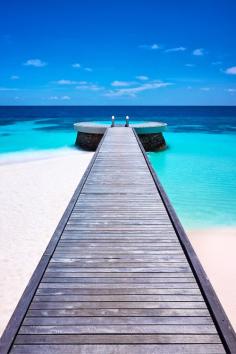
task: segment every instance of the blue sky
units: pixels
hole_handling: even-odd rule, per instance
[[[1,2],[0,25],[0,105],[148,105],[236,105],[236,47],[235,43],[236,23],[235,19],[236,7],[236,0],[200,0],[196,1],[178,0],[85,0],[44,0],[38,1],[13,0]]]

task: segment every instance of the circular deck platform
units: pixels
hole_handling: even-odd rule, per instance
[[[134,128],[140,139],[146,151],[158,151],[162,150],[166,148],[166,143],[162,133],[166,128],[168,124],[161,122],[146,122],[142,123],[130,123],[128,127]],[[95,151],[99,143],[107,128],[110,127],[110,124],[105,124],[92,122],[74,123],[74,128],[77,132],[76,145],[86,150]],[[117,128],[121,126],[125,126],[125,122],[117,123],[117,121],[114,128]]]

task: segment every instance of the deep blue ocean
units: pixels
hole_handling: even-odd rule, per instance
[[[0,126],[13,125],[18,122],[27,122],[34,121],[37,125],[33,128],[43,131],[52,130],[57,131],[61,131],[65,130],[70,131],[73,123],[78,121],[105,120],[110,120],[112,115],[124,119],[125,115],[129,115],[130,119],[146,121],[153,120],[163,120],[167,122],[171,131],[180,132],[194,131],[199,132],[213,133],[236,132],[236,106],[232,107],[193,107],[189,106],[185,107],[177,106],[110,106],[49,106],[14,106],[8,107],[0,106]]]
[[[168,146],[167,150],[157,153],[149,153],[148,155],[180,218],[186,228],[225,226],[236,226],[236,107],[177,107],[127,106],[123,107],[108,106],[88,106],[75,107],[71,106],[25,107],[2,107],[0,109],[0,164],[2,156],[5,160],[13,154],[20,156],[27,153],[67,148],[73,148],[76,135],[72,123],[84,121],[110,121],[112,115],[116,116],[117,120],[123,120],[126,115],[130,115],[130,121],[164,121],[169,125],[165,136]]]

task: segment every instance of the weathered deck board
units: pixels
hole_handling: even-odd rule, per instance
[[[223,312],[219,314],[228,326],[228,333],[222,333],[222,325],[217,323],[217,315],[209,304],[198,276],[178,233],[178,226],[174,223],[143,152],[132,129],[128,128],[113,128],[108,130],[99,147],[52,240],[43,257],[39,267],[36,272],[2,338],[0,353],[24,353],[103,354],[196,353],[223,353],[236,350],[233,332]],[[195,257],[189,245],[190,256]]]

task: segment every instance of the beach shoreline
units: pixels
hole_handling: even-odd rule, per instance
[[[53,151],[46,151],[33,154],[32,159],[20,154],[17,159],[10,159],[8,164],[0,163],[0,196],[1,200],[0,219],[0,241],[2,245],[0,255],[0,267],[2,276],[0,280],[0,334],[2,333],[45,249],[72,195],[92,157],[94,153],[88,153],[71,149],[60,149]],[[190,240],[234,328],[236,329],[236,306],[235,302],[236,294],[236,271],[234,261],[234,251],[236,247],[236,227],[219,227],[190,230],[186,231]],[[9,220],[14,220],[13,224]]]

